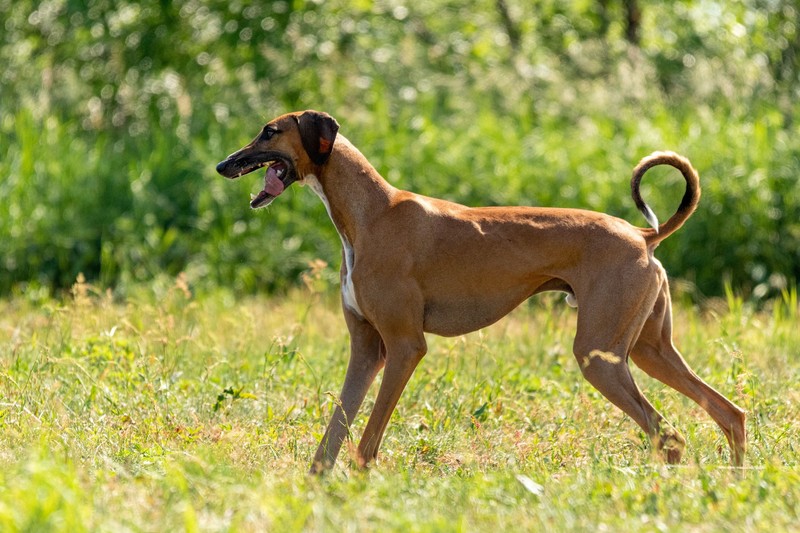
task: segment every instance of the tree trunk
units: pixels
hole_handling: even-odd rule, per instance
[[[625,32],[626,40],[633,45],[638,46],[640,41],[640,37],[639,33],[641,21],[641,12],[637,0],[624,0],[624,6],[626,17],[626,23]]]
[[[505,0],[496,0],[496,6],[505,30],[508,36],[510,45],[513,51],[517,52],[519,49],[521,37],[520,31],[512,19],[507,4]]]

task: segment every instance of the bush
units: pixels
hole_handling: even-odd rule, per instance
[[[671,274],[693,282],[701,294],[721,294],[725,281],[760,298],[796,280],[800,271],[797,170],[800,147],[792,122],[798,85],[794,35],[798,14],[790,2],[769,5],[680,2],[642,6],[638,40],[633,41],[624,15],[599,3],[523,2],[479,2],[468,12],[444,0],[417,5],[349,2],[271,2],[261,6],[205,0],[170,3],[89,1],[64,3],[0,0],[0,57],[7,66],[0,75],[5,110],[0,120],[0,191],[9,208],[0,212],[0,294],[35,284],[57,290],[69,286],[80,271],[105,286],[119,286],[185,270],[197,287],[229,286],[242,293],[286,289],[314,257],[339,264],[338,239],[316,197],[295,187],[265,212],[250,212],[245,202],[260,177],[228,182],[214,174],[214,164],[249,140],[270,117],[297,108],[323,108],[338,118],[346,134],[394,185],[472,205],[503,204],[552,205],[603,210],[643,226],[629,198],[628,174],[639,158],[657,149],[672,149],[688,155],[700,172],[705,194],[697,214],[657,252]],[[673,212],[683,191],[679,176],[659,170],[645,178],[644,194],[663,220]]]

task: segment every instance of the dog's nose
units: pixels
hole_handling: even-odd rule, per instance
[[[220,162],[216,165],[216,170],[219,174],[224,175],[224,170],[228,163],[227,159]]]

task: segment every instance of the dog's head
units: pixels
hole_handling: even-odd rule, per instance
[[[254,209],[267,206],[291,184],[309,174],[317,173],[330,157],[339,126],[335,119],[325,113],[310,110],[283,115],[271,121],[263,127],[258,136],[246,146],[230,155],[217,165],[216,169],[223,177],[234,179],[263,167],[267,167],[264,186],[261,192],[252,197],[250,205]]]

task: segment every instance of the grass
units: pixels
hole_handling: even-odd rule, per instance
[[[674,530],[796,530],[800,523],[800,472],[797,446],[800,430],[798,299],[792,291],[757,312],[732,293],[701,308],[676,305],[677,343],[698,374],[749,411],[750,446],[745,470],[730,469],[725,438],[701,408],[635,370],[638,382],[650,399],[689,440],[683,464],[669,468],[653,456],[640,430],[583,381],[570,352],[576,314],[557,297],[541,297],[485,331],[452,339],[429,337],[430,350],[406,389],[387,432],[377,466],[363,473],[351,466],[345,449],[334,472],[320,480],[305,473],[343,378],[349,340],[326,279],[332,272],[317,265],[304,287],[282,298],[235,299],[224,291],[195,297],[182,277],[157,282],[119,297],[78,281],[71,296],[56,301],[32,292],[0,303],[0,505],[0,531],[401,531]],[[353,432],[359,436],[374,396],[374,386]]]

